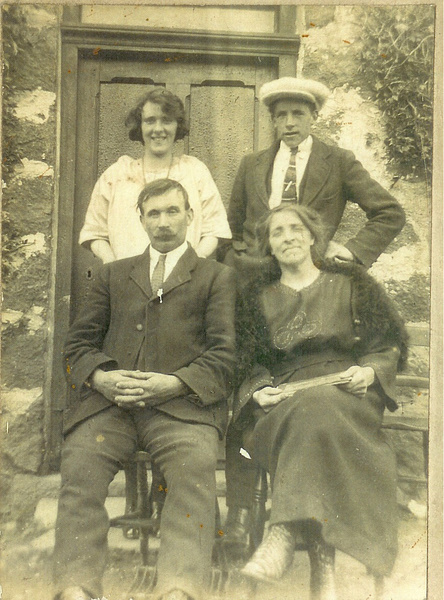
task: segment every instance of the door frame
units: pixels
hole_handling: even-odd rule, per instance
[[[54,306],[53,320],[51,324],[52,338],[52,356],[48,356],[49,366],[49,383],[45,401],[44,429],[45,447],[43,471],[47,473],[59,469],[62,423],[67,387],[62,367],[63,348],[70,322],[70,305],[76,164],[78,67],[81,57],[91,53],[96,56],[101,50],[123,52],[136,58],[138,52],[177,52],[183,55],[203,55],[265,57],[277,61],[279,76],[295,76],[297,59],[300,45],[300,37],[293,33],[296,21],[296,6],[276,6],[276,33],[271,34],[225,33],[175,29],[159,29],[86,25],[80,23],[80,6],[64,6],[61,28],[61,87],[59,189],[56,228],[54,285],[52,290]]]

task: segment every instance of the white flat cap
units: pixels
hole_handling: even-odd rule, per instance
[[[259,100],[268,107],[277,100],[286,99],[298,99],[308,101],[315,105],[317,110],[321,109],[330,93],[330,90],[323,84],[314,80],[289,77],[284,77],[265,83],[261,88],[259,92]]]

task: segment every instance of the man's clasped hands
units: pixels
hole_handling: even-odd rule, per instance
[[[91,387],[103,395],[109,400],[122,408],[143,408],[147,406],[155,406],[187,392],[188,388],[177,376],[153,372],[145,372],[138,370],[122,370],[105,371],[101,369],[96,369],[91,378]]]

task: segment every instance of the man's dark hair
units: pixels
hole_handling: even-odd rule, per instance
[[[134,107],[130,110],[125,121],[125,125],[129,128],[129,139],[133,141],[138,141],[144,144],[141,127],[142,117],[142,112],[145,105],[148,102],[159,105],[166,116],[177,121],[178,126],[176,132],[175,141],[183,139],[188,133],[188,128],[186,122],[185,111],[184,106],[180,98],[164,88],[154,88],[142,96]]]
[[[143,188],[138,197],[137,206],[141,215],[144,215],[143,206],[146,201],[153,197],[158,197],[173,189],[178,190],[182,195],[184,199],[185,210],[190,210],[189,197],[187,191],[180,183],[171,179],[163,178],[152,181]]]

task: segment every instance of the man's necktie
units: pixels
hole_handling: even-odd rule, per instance
[[[159,290],[161,290],[164,279],[166,254],[160,254],[158,261],[154,269],[151,280],[151,285],[153,293],[160,295],[159,294]]]
[[[298,147],[291,149],[290,161],[286,172],[284,182],[282,196],[282,202],[297,202],[296,173],[296,156],[298,149]]]

